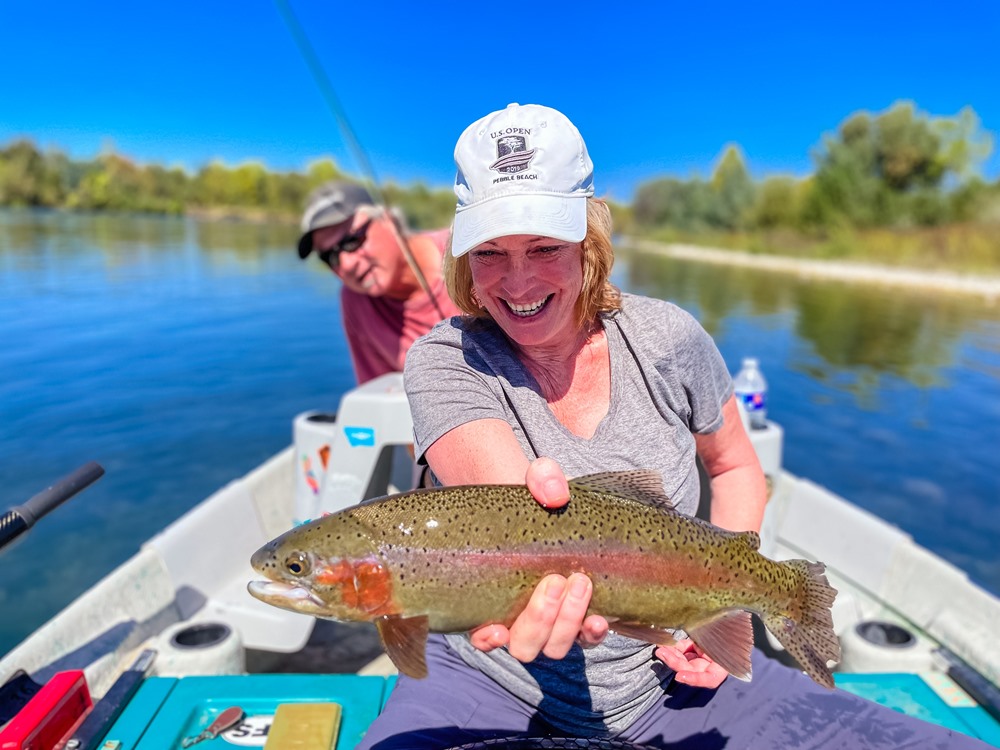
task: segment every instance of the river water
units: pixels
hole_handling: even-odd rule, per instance
[[[137,550],[142,542],[203,498],[289,444],[293,416],[308,409],[335,410],[341,393],[353,384],[339,317],[337,280],[316,261],[301,262],[294,251],[295,227],[167,218],[0,210],[0,510],[19,504],[86,461],[98,461],[108,473],[0,554],[0,655]],[[770,416],[786,429],[785,465],[899,526],[995,594],[1000,592],[1000,308],[972,298],[826,282],[620,252],[614,280],[626,290],[669,299],[692,312],[714,337],[733,373],[744,356],[757,356],[770,385]]]

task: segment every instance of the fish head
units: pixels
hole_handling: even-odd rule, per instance
[[[392,599],[392,583],[389,570],[363,525],[354,519],[336,514],[297,527],[269,542],[254,553],[250,560],[253,569],[268,580],[250,582],[247,589],[252,596],[274,606],[318,617],[342,621],[368,621],[396,612]]]

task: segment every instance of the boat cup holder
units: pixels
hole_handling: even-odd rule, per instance
[[[227,624],[212,622],[192,624],[174,632],[170,640],[170,645],[175,648],[182,649],[206,649],[222,643],[232,635],[232,630]]]
[[[334,424],[336,421],[336,413],[331,413],[316,412],[314,413],[310,413],[306,416],[306,420],[311,423],[328,424]]]
[[[855,626],[855,630],[861,639],[874,645],[889,648],[897,648],[901,649],[913,647],[917,642],[915,636],[907,629],[897,624],[881,621],[862,621]]]
[[[856,624],[841,635],[841,658],[839,669],[845,672],[881,672],[918,671],[930,669],[932,664],[932,645],[921,639],[903,624],[877,620],[864,620]]]
[[[181,676],[245,673],[245,653],[239,633],[229,624],[211,621],[195,622],[184,621],[177,623],[163,631],[156,647],[159,653],[154,663],[154,672],[161,676]]]

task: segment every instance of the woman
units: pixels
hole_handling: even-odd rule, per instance
[[[693,513],[700,498],[695,453],[701,456],[712,482],[712,522],[733,530],[759,530],[765,499],[765,481],[739,417],[728,372],[710,337],[689,315],[667,302],[619,294],[608,282],[613,257],[608,207],[593,198],[592,165],[578,130],[561,114],[546,107],[511,105],[472,124],[456,146],[458,207],[445,272],[451,297],[468,316],[444,322],[415,344],[408,356],[404,378],[413,413],[416,449],[442,485],[527,482],[540,503],[559,506],[569,499],[564,475],[642,468],[661,471],[665,492],[682,512]],[[470,635],[434,637],[428,646],[429,677],[419,681],[401,677],[382,716],[371,726],[363,748],[447,747],[489,738],[516,735],[609,736],[655,746],[721,747],[736,738],[735,747],[795,747],[822,735],[831,747],[896,747],[914,737],[929,745],[974,741],[896,714],[842,692],[819,687],[801,673],[755,654],[753,683],[726,680],[726,673],[688,642],[657,648],[612,634],[602,617],[585,617],[592,587],[584,575],[545,578],[511,629],[489,625]]]

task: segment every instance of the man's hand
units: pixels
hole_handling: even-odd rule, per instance
[[[586,616],[592,592],[592,584],[589,577],[575,572],[567,579],[560,575],[550,575],[544,578],[535,589],[528,604],[509,629],[497,623],[485,626],[470,632],[470,641],[477,648],[485,652],[506,645],[511,655],[523,662],[531,662],[541,653],[553,659],[563,659],[577,641],[584,647],[598,645],[608,633],[608,624],[604,618],[596,615]],[[547,458],[539,458],[531,463],[526,474],[526,484],[537,501],[546,508],[559,508],[569,503],[569,490],[566,477],[556,462]]]
[[[706,656],[691,640],[681,640],[671,646],[661,646],[656,649],[655,654],[662,662],[675,671],[675,678],[678,682],[695,687],[700,687],[713,689],[719,687],[729,674],[724,669]]]

